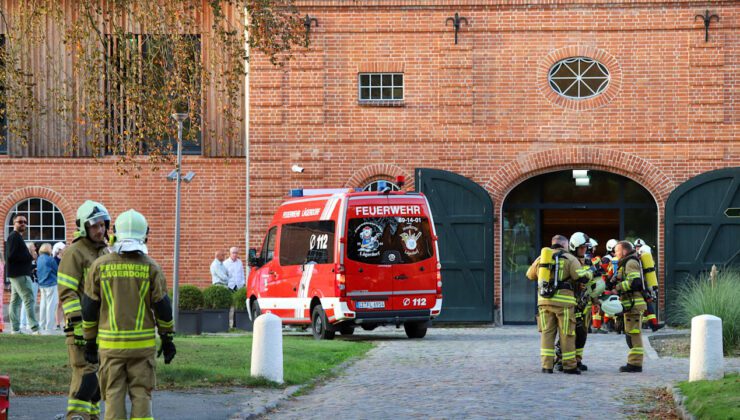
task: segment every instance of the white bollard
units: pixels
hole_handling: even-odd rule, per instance
[[[689,381],[708,380],[714,380],[723,378],[724,374],[723,346],[722,335],[722,320],[716,316],[710,315],[701,315],[692,318],[691,327],[690,370]]]
[[[251,377],[263,377],[269,380],[279,383],[283,383],[283,357],[282,334],[282,324],[280,318],[273,314],[268,313],[258,316],[254,322],[253,329],[253,339],[251,361]]]

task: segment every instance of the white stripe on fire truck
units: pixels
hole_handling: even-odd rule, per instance
[[[339,200],[339,198],[337,197],[332,197],[327,203],[325,206],[324,210],[321,215],[320,220],[330,220],[330,219]]]
[[[311,278],[314,270],[314,264],[307,264],[303,266],[304,270],[301,278],[297,297],[302,300],[307,298],[310,285]],[[295,308],[295,318],[301,318],[303,314],[303,307]]]

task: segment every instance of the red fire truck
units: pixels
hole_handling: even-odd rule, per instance
[[[247,302],[252,320],[264,312],[278,315],[284,324],[310,326],[316,339],[332,339],[337,331],[346,336],[352,334],[356,325],[368,331],[385,324],[403,325],[408,338],[423,338],[432,319],[440,315],[442,304],[442,286],[437,238],[427,199],[423,194],[410,192],[337,192],[312,196],[302,196],[302,190],[294,190],[294,196],[279,207],[270,224],[260,253],[250,249],[250,273],[247,286]]]

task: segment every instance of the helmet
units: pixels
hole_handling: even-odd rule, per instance
[[[86,226],[88,224],[94,224],[100,221],[104,221],[108,230],[111,218],[106,208],[101,204],[97,202],[89,200],[86,200],[77,210],[76,224],[80,233],[80,237],[87,237]]]
[[[114,227],[116,241],[114,245],[114,251],[118,253],[123,252],[139,252],[148,253],[145,244],[149,230],[147,221],[142,214],[132,209],[131,209],[120,214],[116,219]]]
[[[642,239],[638,238],[639,239],[635,239],[634,244],[633,242],[634,247],[641,247],[645,245],[645,243]]]
[[[589,238],[589,242],[592,248],[594,248],[598,246],[598,242],[594,239],[593,238]]]
[[[587,291],[590,297],[597,298],[602,295],[606,288],[605,282],[600,276],[594,281],[587,285]]]
[[[584,233],[580,232],[576,232],[570,237],[569,246],[570,251],[573,251],[589,242],[589,236]]]
[[[601,303],[601,308],[607,316],[613,317],[618,314],[623,312],[623,307],[617,295],[610,295],[606,300]]]
[[[607,242],[606,247],[607,252],[612,252],[617,244],[619,242],[615,239],[611,239]]]
[[[651,254],[651,247],[650,247],[647,245],[642,245],[639,251],[639,254]]]

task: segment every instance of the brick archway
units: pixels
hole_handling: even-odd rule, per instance
[[[665,259],[663,242],[664,234],[664,214],[665,204],[676,183],[652,163],[636,155],[616,150],[606,150],[584,147],[566,147],[525,154],[505,164],[483,185],[494,200],[497,220],[501,220],[504,201],[508,193],[525,180],[546,173],[570,169],[588,169],[605,171],[624,176],[638,183],[648,190],[655,200],[658,214],[658,228],[657,237],[658,241],[660,284],[664,286]],[[503,257],[501,252],[496,252],[494,267],[495,295],[500,300],[503,279],[500,269]],[[495,243],[501,243],[502,237],[500,224],[494,231]],[[502,311],[501,301],[497,301],[498,311]],[[661,311],[664,307],[664,302],[660,301]]]
[[[634,154],[613,150],[607,150],[595,148],[566,147],[527,154],[502,166],[484,185],[497,203],[501,206],[505,197],[510,191],[523,181],[534,176],[563,169],[588,169],[601,170],[618,174],[634,180],[643,186],[653,195],[660,210],[675,187],[675,182],[652,163]]]
[[[64,217],[67,235],[68,239],[76,227],[75,225],[76,211],[62,195],[48,188],[39,186],[31,186],[18,189],[13,191],[0,201],[0,215],[3,215],[3,221],[9,212],[14,205],[23,200],[31,198],[40,198],[51,202],[61,211]]]
[[[409,190],[414,188],[414,179],[413,172],[410,172],[396,165],[390,164],[375,164],[366,166],[355,172],[349,180],[344,184],[345,188],[362,188],[368,183],[379,179],[387,177],[394,181],[397,176],[404,176],[405,178],[404,190]]]

